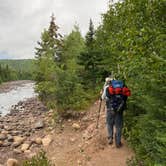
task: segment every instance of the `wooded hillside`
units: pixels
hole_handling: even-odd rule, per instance
[[[35,67],[34,60],[30,59],[25,59],[27,60],[20,59],[22,60],[0,60],[0,82],[4,82],[14,80],[20,80],[29,79],[33,79],[33,73],[35,69]]]

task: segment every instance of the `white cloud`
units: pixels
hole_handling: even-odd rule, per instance
[[[79,24],[81,32],[84,34],[88,31],[89,19],[91,18],[96,26],[98,25],[101,19],[101,13],[106,12],[108,5],[108,0],[64,0],[0,0],[0,53],[4,52],[11,57],[16,58],[34,58],[34,47],[36,46],[36,42],[40,39],[41,31],[49,26],[50,18],[51,13],[54,13],[56,17],[56,22],[59,27],[62,34],[66,34],[71,31],[75,22]]]

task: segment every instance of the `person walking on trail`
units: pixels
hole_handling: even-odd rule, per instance
[[[108,85],[105,85],[103,93],[101,97],[101,98],[106,100],[106,123],[108,135],[108,142],[109,144],[113,144],[113,136],[114,132],[113,130],[114,124],[116,129],[115,138],[115,143],[117,148],[121,147],[122,143],[121,142],[121,136],[123,124],[123,111],[125,110],[126,106],[127,97],[130,96],[130,90],[126,87],[122,81],[110,78]]]

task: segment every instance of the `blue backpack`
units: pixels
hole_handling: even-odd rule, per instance
[[[111,83],[113,88],[123,88],[124,86],[124,85],[123,81],[119,80],[112,80]]]

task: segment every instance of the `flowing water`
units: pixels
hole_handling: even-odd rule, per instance
[[[16,104],[20,101],[26,100],[28,98],[35,97],[37,95],[34,91],[34,83],[28,83],[30,82],[26,83],[25,83],[18,86],[15,86],[14,89],[11,90],[7,92],[4,92],[0,93],[0,112],[2,116],[3,116],[10,112],[11,106]]]

